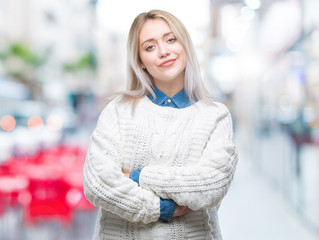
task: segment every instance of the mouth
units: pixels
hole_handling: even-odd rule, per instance
[[[162,67],[168,67],[174,64],[176,60],[177,59],[171,59],[164,61],[162,63],[161,62],[159,66]]]

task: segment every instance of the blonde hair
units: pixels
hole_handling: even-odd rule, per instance
[[[187,56],[187,61],[185,70],[184,87],[186,93],[191,101],[200,100],[204,100],[205,102],[209,102],[209,96],[202,82],[199,66],[190,35],[182,22],[173,15],[165,11],[159,10],[151,10],[151,11],[142,13],[137,16],[133,22],[129,32],[127,48],[128,82],[128,91],[124,93],[124,96],[132,99],[141,97],[151,93],[155,99],[155,96],[153,89],[153,85],[154,85],[152,77],[149,73],[141,68],[142,63],[139,56],[139,34],[142,27],[145,22],[151,19],[162,19],[169,25],[176,38],[181,42],[185,49]]]

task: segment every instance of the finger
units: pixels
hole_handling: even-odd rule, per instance
[[[174,214],[173,216],[177,217],[181,215],[182,213],[183,207],[176,205],[175,209]]]
[[[190,209],[186,206],[179,206],[177,205],[175,209],[174,216],[175,217],[177,217],[185,215]]]
[[[182,215],[186,215],[184,214],[188,213],[189,209],[188,207],[184,207],[182,213]]]
[[[129,177],[131,172],[130,172],[126,170],[122,169],[122,173],[126,176],[124,177]]]

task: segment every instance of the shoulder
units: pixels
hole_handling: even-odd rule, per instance
[[[107,98],[106,101],[105,105],[102,109],[101,114],[105,113],[106,112],[111,112],[109,111],[117,112],[119,109],[124,108],[130,106],[131,106],[131,102],[125,100],[125,97],[121,95],[115,95],[117,96],[112,96]]]
[[[215,126],[216,124],[225,123],[231,123],[232,121],[232,117],[228,108],[226,105],[220,102],[215,101],[213,102],[205,103],[201,103],[199,109],[198,113],[196,114],[196,118],[200,120],[201,124],[209,126]]]
[[[199,105],[199,109],[203,114],[214,115],[215,117],[218,116],[223,116],[231,114],[227,106],[220,102],[216,101],[212,101],[208,103],[204,102],[201,102],[197,105]]]
[[[99,121],[107,119],[110,120],[116,118],[117,118],[119,109],[121,106],[122,105],[121,102],[122,97],[120,96],[114,96],[107,98],[105,103],[100,112],[99,119]]]
[[[98,128],[103,129],[108,129],[112,126],[114,127],[119,125],[120,123],[123,119],[127,119],[130,115],[132,111],[132,104],[131,102],[123,101],[123,96],[121,95],[117,95],[119,96],[114,96],[107,99],[105,105],[101,110],[98,118],[97,123]]]
[[[121,97],[118,96],[114,96],[116,97],[111,97],[107,98],[105,104],[104,102],[104,106],[101,111],[101,116],[109,112],[113,112],[112,111],[116,110],[117,106],[119,102],[119,98]]]
[[[112,116],[118,118],[116,119],[124,118],[124,119],[133,117],[136,112],[145,112],[145,107],[140,99],[141,98],[133,98],[129,99],[123,95],[119,95],[114,97],[109,98],[107,102],[105,107],[101,110],[100,118],[109,118]]]

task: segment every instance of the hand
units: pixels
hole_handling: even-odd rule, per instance
[[[122,171],[125,176],[125,177],[129,178],[131,172],[130,172],[126,170],[121,169],[123,170]]]
[[[173,217],[177,217],[182,216],[189,212],[190,209],[186,206],[182,206],[176,205]]]

